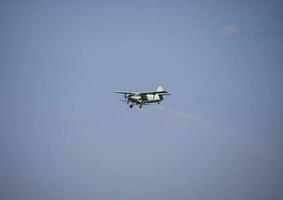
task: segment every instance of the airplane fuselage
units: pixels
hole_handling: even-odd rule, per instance
[[[149,94],[145,95],[134,95],[129,97],[129,100],[132,102],[140,104],[143,103],[143,104],[148,103],[159,102],[163,100],[163,96],[162,96],[158,94]]]

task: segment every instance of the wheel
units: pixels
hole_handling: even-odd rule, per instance
[[[140,110],[142,107],[141,103],[139,106]]]
[[[133,108],[133,105],[130,105],[130,108]]]

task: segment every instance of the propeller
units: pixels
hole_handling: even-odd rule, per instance
[[[128,100],[129,102],[128,97],[125,93],[124,96],[124,101],[127,102],[128,105]]]
[[[126,103],[129,104],[130,98],[129,100],[130,95],[124,94],[124,102],[128,102]]]

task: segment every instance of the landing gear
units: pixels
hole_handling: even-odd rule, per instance
[[[140,110],[142,108],[142,104],[140,104],[139,106]]]
[[[132,103],[130,106],[131,110],[133,107]]]

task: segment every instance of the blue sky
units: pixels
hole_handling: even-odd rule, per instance
[[[281,1],[239,1],[48,1],[1,1],[0,6],[0,86],[1,90],[0,109],[0,166],[1,199],[186,199],[282,199],[282,183],[283,155],[282,151],[283,85],[283,43],[282,32],[283,5]],[[120,101],[118,95],[113,94],[113,90],[155,90],[160,84],[172,94],[160,105],[144,107],[144,109],[130,109]]]

